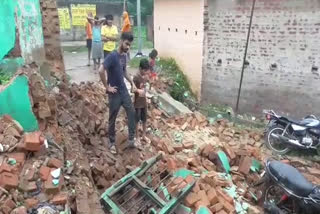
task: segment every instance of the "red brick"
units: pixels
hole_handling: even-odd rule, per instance
[[[175,151],[171,145],[164,140],[161,140],[160,143],[162,144],[162,148],[165,153],[169,154],[173,154]]]
[[[219,203],[216,204],[210,207],[210,209],[213,213],[217,213],[223,209],[223,204]]]
[[[194,184],[193,192],[197,193],[198,191],[199,193],[200,189],[199,182],[196,182],[195,186]]]
[[[12,211],[16,206],[16,205],[13,200],[12,200],[9,198],[5,200],[3,204],[3,206],[5,206],[11,209]]]
[[[231,160],[235,159],[236,157],[235,153],[233,151],[231,147],[226,144],[224,146],[224,150],[223,148],[224,151],[228,156]]]
[[[173,148],[176,152],[180,152],[183,151],[184,148],[183,147],[181,144],[176,144],[178,145],[174,145]]]
[[[220,210],[220,211],[215,214],[229,214],[223,210]]]
[[[174,185],[178,185],[184,181],[185,180],[181,177],[176,177],[178,178],[174,178],[173,183]]]
[[[167,165],[169,170],[172,171],[176,170],[177,168],[177,164],[175,160],[171,158],[170,157],[167,161]]]
[[[190,175],[186,177],[185,182],[189,184],[192,184],[195,180],[193,176]]]
[[[191,207],[198,201],[201,199],[199,198],[198,194],[194,193],[189,193],[185,199],[185,202],[186,206]]]
[[[202,205],[206,206],[210,206],[210,202],[207,195],[205,190],[202,190],[197,193],[198,195],[198,196],[203,203]]]
[[[14,167],[10,165],[5,162],[3,162],[0,167],[0,173],[3,172],[12,172]]]
[[[51,158],[48,163],[48,166],[52,168],[62,168],[63,166],[63,165],[62,161],[59,160],[55,158]]]
[[[54,197],[51,202],[56,205],[65,205],[67,202],[68,198],[68,194],[66,193],[61,193],[55,196]]]
[[[40,178],[45,181],[47,180],[50,174],[51,170],[50,168],[45,166],[41,166],[39,173],[40,174]]]
[[[31,133],[27,133],[24,135],[24,139],[25,145],[26,150],[31,151],[40,151],[41,147],[40,137],[41,133],[39,132],[35,132]]]
[[[194,157],[195,158],[189,158],[187,161],[189,166],[198,167],[200,165],[198,160]]]
[[[250,172],[250,168],[252,164],[252,158],[248,157],[242,157],[240,161],[239,167],[238,171],[243,174],[245,175],[249,173]]]
[[[216,191],[214,188],[210,188],[212,189],[208,190],[207,194],[208,196],[208,198],[211,204],[212,205],[216,204],[218,201],[218,199]]]
[[[286,164],[290,164],[290,160],[284,159],[286,160],[281,160],[281,162]]]
[[[311,175],[318,176],[319,178],[320,174],[320,170],[315,168],[308,167],[308,171],[309,171]]]
[[[22,206],[20,207],[19,207],[15,209],[10,213],[12,214],[27,214],[27,211],[26,207]]]
[[[223,191],[222,188],[218,187],[220,188],[217,188],[216,190],[218,197],[219,202],[224,202],[224,200],[230,203],[231,204],[235,203],[233,202],[233,198],[232,198]]]
[[[223,206],[225,211],[227,211],[227,213],[234,213],[235,211],[235,210],[234,206],[226,201],[224,201]]]
[[[207,157],[209,156],[210,152],[214,151],[214,148],[212,144],[207,144],[202,151],[202,156]]]
[[[29,192],[33,192],[37,190],[37,187],[36,182],[29,182],[28,184],[27,182],[26,191]]]
[[[18,153],[11,153],[7,154],[8,158],[12,158],[16,160],[16,162],[21,164],[22,166],[24,163],[26,158],[25,153],[20,152]]]
[[[14,174],[7,172],[2,172],[0,175],[0,185],[6,189],[7,190],[9,190],[13,188],[17,188],[18,186],[18,176]]]
[[[12,210],[12,209],[6,206],[1,206],[0,209],[1,212],[2,210],[1,214],[10,214]]]
[[[35,198],[30,198],[32,199],[27,199],[25,200],[25,204],[28,209],[35,207],[39,202],[40,201]]]
[[[194,147],[194,143],[190,142],[185,142],[187,143],[183,143],[183,147],[186,149],[193,149]]]
[[[44,186],[45,192],[48,194],[56,194],[60,191],[63,184],[63,182],[64,180],[62,175],[61,175],[59,180],[59,184],[56,186],[52,183],[53,179],[51,175],[50,175],[46,181],[45,180]]]

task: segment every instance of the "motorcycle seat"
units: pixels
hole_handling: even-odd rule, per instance
[[[269,171],[281,184],[289,190],[290,190],[295,194],[302,197],[307,197],[312,191],[314,187],[314,185],[310,182],[295,168],[287,164],[283,163],[279,161],[270,161],[268,165]]]
[[[300,120],[296,120],[289,118],[287,118],[288,121],[292,123],[300,126],[309,127],[311,128],[318,127],[320,123],[318,120],[308,118],[298,121]]]

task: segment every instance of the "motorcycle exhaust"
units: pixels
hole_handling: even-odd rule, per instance
[[[299,147],[304,148],[304,146],[300,144],[298,140],[294,140],[284,136],[272,133],[271,136],[284,142],[291,145]]]

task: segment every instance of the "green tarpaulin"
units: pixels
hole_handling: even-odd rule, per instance
[[[13,117],[17,121],[19,122],[26,132],[30,132],[38,130],[38,123],[36,118],[32,111],[31,104],[28,93],[29,89],[28,84],[28,80],[26,76],[17,76],[14,80],[7,88],[0,92],[0,116],[7,114]]]

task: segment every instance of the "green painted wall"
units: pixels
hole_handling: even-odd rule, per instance
[[[0,36],[1,34],[0,41],[0,61],[4,58],[5,54],[6,56],[10,50],[14,48],[15,42],[15,26],[16,28],[14,10],[15,12],[16,1],[10,0],[1,0],[0,3]]]
[[[0,0],[0,72],[0,79],[7,79],[13,76],[19,67],[32,62],[36,62],[40,66],[45,58],[43,33],[42,28],[42,18],[39,0]],[[18,76],[15,80],[2,91],[0,93],[0,115],[9,114],[22,125],[25,131],[33,131],[38,130],[38,123],[34,114],[33,114],[29,95],[28,80],[26,76]],[[17,39],[19,39],[21,54],[22,58],[9,59],[5,57],[14,47]],[[19,33],[19,38],[16,38],[16,28]]]
[[[28,78],[23,75],[15,78],[15,80],[6,88],[0,93],[0,116],[7,114],[11,116],[21,124],[25,131],[30,132],[38,130],[38,123],[34,114],[33,113],[29,97],[29,93]]]
[[[19,67],[25,64],[28,64],[35,61],[38,65],[42,65],[45,59],[44,42],[42,26],[42,17],[39,0],[0,0],[0,34],[2,35],[0,38],[0,84],[4,84],[8,82],[8,78],[12,77]],[[5,57],[14,47],[17,39],[19,40],[21,54],[22,58],[13,59],[9,59]],[[16,29],[19,34],[19,38],[16,37]]]

